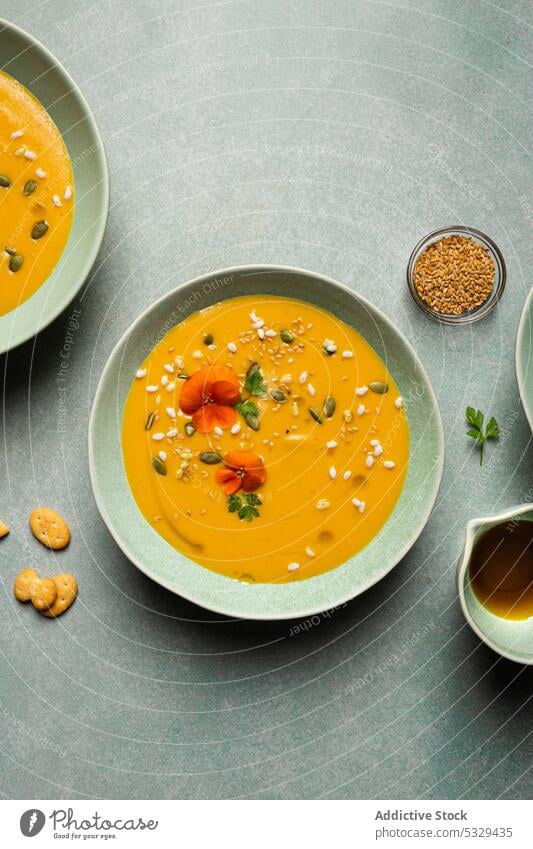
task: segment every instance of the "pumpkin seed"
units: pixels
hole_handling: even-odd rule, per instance
[[[272,399],[278,403],[284,403],[287,401],[287,397],[283,391],[278,389],[272,389],[270,392]]]
[[[210,451],[205,452],[200,452],[199,457],[200,461],[206,464],[213,465],[222,462],[222,457],[218,453]]]
[[[153,424],[155,419],[155,415],[154,412],[152,412],[148,414],[145,425],[145,430],[148,431],[150,430]]]
[[[323,406],[324,412],[327,418],[331,418],[335,411],[336,407],[336,403],[335,399],[332,395],[328,395],[325,400]]]
[[[322,424],[322,418],[319,411],[315,408],[309,408],[309,412],[311,416],[318,424]]]
[[[246,373],[246,379],[247,379],[256,373],[260,372],[260,367],[259,363],[255,362],[253,362],[249,367]]]
[[[212,345],[214,340],[213,334],[209,333],[204,335],[203,339],[203,343],[207,346]]]
[[[153,467],[157,473],[163,476],[167,475],[167,467],[165,462],[158,457],[154,457],[152,460]]]
[[[7,188],[11,186],[11,182],[10,179],[3,175],[0,175],[0,187]]]
[[[256,431],[260,431],[260,424],[259,417],[250,413],[245,416],[245,420],[247,424],[252,430]]]
[[[177,374],[178,379],[184,380],[188,380],[189,379],[189,375],[185,373],[182,372]]]
[[[35,240],[39,239],[45,235],[48,229],[48,224],[45,220],[41,220],[36,223],[33,227],[31,233],[31,237]]]
[[[13,272],[18,272],[22,266],[24,261],[23,255],[18,254],[13,255],[15,256],[11,256],[9,264],[9,269]]]
[[[196,431],[196,430],[192,422],[187,422],[184,427],[184,431],[186,435],[186,436],[191,437],[193,436]]]
[[[22,191],[24,195],[28,196],[32,194],[36,189],[37,188],[37,184],[36,182],[32,180],[28,180],[25,184]]]
[[[16,255],[16,249],[13,248],[9,246],[5,246],[4,250],[8,255],[12,256],[12,257]]]
[[[369,389],[373,392],[377,394],[384,394],[389,391],[389,387],[386,383],[379,381],[374,381],[369,384]]]
[[[289,331],[285,329],[280,332],[280,337],[282,342],[286,344],[291,344],[294,340],[294,335]]]
[[[248,573],[243,573],[240,578],[240,581],[248,584],[252,584],[256,582],[255,578],[250,574]]]

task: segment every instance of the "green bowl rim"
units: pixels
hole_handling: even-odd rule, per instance
[[[516,339],[515,352],[515,369],[521,402],[529,422],[531,430],[533,431],[533,406],[525,392],[526,380],[526,374],[522,372],[522,367],[524,343],[526,332],[526,324],[531,324],[530,334],[533,339],[533,286],[527,297],[520,316]],[[528,364],[528,373],[533,371],[533,350],[529,352]]]
[[[412,547],[426,526],[438,495],[442,479],[444,463],[444,431],[437,399],[427,373],[413,347],[404,335],[380,309],[350,287],[320,273],[293,266],[255,263],[217,269],[183,282],[147,306],[122,335],[109,354],[96,389],[89,420],[88,437],[88,451],[91,485],[98,510],[111,535],[123,553],[140,571],[156,583],[173,593],[207,610],[236,619],[246,619],[258,621],[279,621],[315,615],[331,607],[344,604],[371,588],[393,570]],[[433,474],[434,479],[433,490],[423,511],[419,514],[413,532],[403,547],[395,552],[388,565],[356,592],[350,591],[336,600],[333,604],[314,604],[309,608],[296,609],[288,615],[255,612],[247,614],[216,604],[209,604],[183,589],[178,590],[167,581],[162,579],[130,552],[127,544],[123,542],[115,528],[106,508],[105,499],[98,485],[93,443],[97,409],[105,380],[117,354],[132,333],[158,305],[170,297],[174,298],[183,288],[193,285],[197,286],[211,277],[221,277],[244,272],[294,273],[311,276],[343,291],[379,315],[380,319],[401,339],[426,382],[431,403],[435,417],[438,458]],[[324,573],[314,578],[310,578],[306,583],[322,579],[330,573]],[[280,590],[295,586],[290,583],[277,585]],[[228,581],[233,580],[214,573],[218,577]],[[146,522],[139,510],[139,521]]]
[[[27,41],[32,48],[41,52],[45,58],[58,72],[64,79],[71,94],[77,99],[86,115],[90,131],[94,136],[96,143],[96,152],[102,168],[104,197],[102,209],[98,219],[99,225],[95,232],[91,248],[86,255],[77,277],[78,283],[73,285],[55,307],[41,312],[41,317],[32,332],[20,333],[18,337],[15,331],[4,348],[0,347],[0,356],[14,349],[36,336],[47,327],[68,307],[82,287],[94,264],[103,240],[108,221],[110,202],[110,176],[105,145],[92,111],[80,88],[54,54],[29,32],[0,16],[0,37],[11,30]],[[68,239],[64,250],[51,274],[58,268],[68,244]],[[11,311],[14,317],[18,307]]]

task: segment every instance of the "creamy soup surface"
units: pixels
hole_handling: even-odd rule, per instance
[[[66,147],[58,129],[45,109],[29,91],[11,76],[0,71],[0,315],[6,314],[28,299],[49,277],[59,259],[67,241],[73,218],[73,171]]]
[[[249,582],[285,582],[309,578],[336,567],[366,546],[389,519],[404,484],[409,462],[409,428],[398,388],[382,361],[359,333],[326,311],[297,300],[269,296],[237,297],[193,314],[172,329],[139,366],[124,408],[122,441],[125,467],[132,493],[147,522],[174,547],[199,564],[237,580]]]

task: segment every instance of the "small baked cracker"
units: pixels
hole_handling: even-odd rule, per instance
[[[8,535],[10,531],[10,527],[0,520],[0,539]]]
[[[40,580],[37,572],[32,569],[26,569],[21,571],[14,581],[14,592],[15,596],[19,601],[24,602],[29,601],[34,587]]]
[[[47,610],[52,607],[57,597],[58,592],[56,583],[53,578],[43,578],[35,582],[32,588],[31,597],[31,601],[34,607],[40,611]]]
[[[44,616],[51,617],[57,617],[66,611],[71,605],[75,599],[77,594],[78,588],[76,580],[73,576],[67,573],[62,573],[53,577],[57,590],[57,596],[55,601],[51,607],[40,611]]]
[[[30,527],[32,532],[36,539],[49,549],[56,550],[64,549],[69,544],[71,537],[69,526],[65,520],[56,512],[48,508],[38,508],[30,514]]]

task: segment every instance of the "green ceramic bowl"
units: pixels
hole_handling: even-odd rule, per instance
[[[228,269],[196,279],[169,293],[146,310],[127,331],[110,356],[97,389],[89,429],[89,455],[92,486],[101,515],[121,549],[136,566],[162,586],[206,608],[235,617],[266,620],[308,616],[333,607],[355,597],[385,576],[409,550],[425,526],[436,498],[442,473],[444,448],[441,417],[428,377],[409,343],[379,310],[349,289],[325,277],[298,269],[273,266],[253,266]],[[121,429],[124,403],[137,368],[158,341],[174,325],[193,312],[231,297],[255,294],[293,296],[324,308],[359,330],[386,363],[405,400],[411,438],[411,457],[406,483],[392,516],[369,545],[346,563],[321,576],[282,585],[242,583],[204,569],[174,549],[144,520],[130,492],[122,460]]]
[[[498,617],[481,604],[474,592],[470,582],[468,570],[475,541],[486,531],[497,525],[519,519],[533,521],[533,505],[523,504],[491,517],[473,519],[467,523],[465,545],[457,569],[457,586],[459,598],[464,615],[468,623],[481,640],[501,656],[521,664],[533,665],[533,618],[521,621],[513,621]]]
[[[517,335],[516,348],[516,374],[522,403],[530,424],[531,429],[533,432],[533,288],[529,294],[522,312]]]
[[[43,104],[62,133],[72,161],[75,181],[75,207],[73,224],[68,241],[60,260],[52,274],[36,293],[19,307],[0,318],[0,354],[28,340],[45,327],[65,309],[81,287],[94,262],[103,238],[109,206],[109,177],[102,140],[89,107],[75,83],[51,53],[27,33],[7,21],[0,19],[0,68],[26,86]]]

